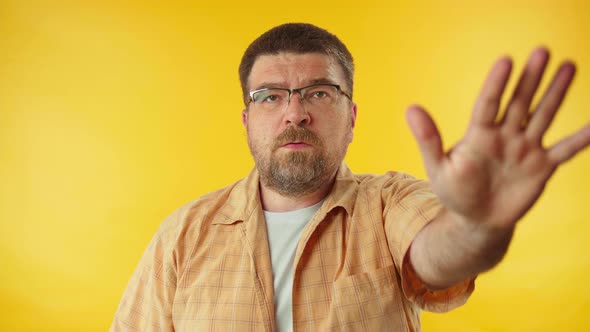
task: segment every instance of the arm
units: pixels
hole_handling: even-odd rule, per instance
[[[444,208],[440,214],[421,231],[413,241],[408,254],[412,265],[417,274],[432,290],[445,289],[462,281],[476,276],[481,272],[491,269],[502,259],[507,249],[513,234],[513,228],[507,229],[491,229],[485,226],[461,220],[461,217]]]
[[[474,109],[471,121],[463,139],[446,154],[443,150],[440,135],[432,119],[421,107],[413,106],[408,109],[407,116],[409,124],[418,143],[432,188],[445,208],[431,223],[420,232],[413,242],[409,254],[409,259],[417,274],[425,283],[433,288],[445,288],[461,280],[465,280],[493,267],[500,261],[507,249],[517,222],[532,206],[540,196],[546,183],[560,164],[568,160],[590,144],[590,124],[549,148],[542,147],[542,138],[549,127],[567,91],[575,73],[575,66],[568,61],[561,65],[547,90],[534,110],[529,114],[534,93],[537,89],[549,58],[547,50],[538,48],[532,54],[523,72],[501,119],[496,121],[501,99],[513,65],[508,58],[499,59],[488,75]]]
[[[175,260],[173,253],[174,238],[177,233],[176,225],[180,215],[177,211],[166,219],[162,224],[150,242],[132,276],[123,295],[114,317],[110,330],[111,332],[126,331],[174,331],[172,316],[172,305],[176,290],[177,274]]]

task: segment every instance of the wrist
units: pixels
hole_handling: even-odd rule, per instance
[[[451,211],[447,210],[448,215],[445,219],[452,225],[448,228],[451,238],[457,239],[457,244],[468,258],[474,262],[479,262],[479,272],[487,270],[496,265],[504,256],[514,233],[515,225],[504,226],[503,224],[479,220],[473,220],[454,213]]]
[[[446,219],[453,223],[453,227],[462,233],[471,235],[477,238],[483,237],[484,238],[503,238],[507,236],[511,236],[515,228],[516,223],[505,223],[487,219],[484,217],[472,218],[463,216],[445,208],[443,213],[447,214]]]

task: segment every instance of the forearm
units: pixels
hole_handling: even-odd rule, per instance
[[[506,252],[513,233],[513,228],[507,229],[493,229],[486,226],[482,223],[476,223],[463,220],[458,216],[454,215],[449,210],[444,210],[421,231],[413,241],[409,252],[411,264],[420,278],[432,289],[440,289],[449,287],[461,281],[474,277],[480,273],[493,267],[500,261]]]

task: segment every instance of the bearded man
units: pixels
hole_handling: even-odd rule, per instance
[[[420,331],[420,310],[443,312],[462,305],[473,291],[476,275],[495,266],[506,253],[516,224],[537,199],[556,167],[590,144],[590,126],[546,149],[540,143],[565,95],[576,69],[571,62],[563,62],[537,107],[529,114],[531,102],[550,56],[543,47],[533,51],[501,119],[497,120],[500,102],[513,64],[507,57],[497,60],[484,84],[465,137],[448,154],[443,151],[441,138],[430,116],[420,106],[409,106],[406,117],[420,148],[430,183],[395,171],[382,175],[358,175],[351,172],[343,161],[355,127],[357,106],[353,100],[353,59],[345,45],[334,35],[310,24],[285,24],[265,32],[247,48],[239,68],[245,106],[241,116],[256,167],[245,179],[181,207],[163,222],[144,254],[124,294],[110,331],[184,331],[207,330],[234,331],[368,330]]]

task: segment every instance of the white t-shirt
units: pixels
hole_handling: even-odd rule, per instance
[[[263,211],[266,221],[272,265],[274,288],[274,299],[276,323],[279,332],[286,332],[293,331],[292,300],[293,276],[294,273],[293,268],[295,253],[302,233],[305,227],[320,207],[323,201],[312,206],[294,211],[284,212],[271,212]]]

